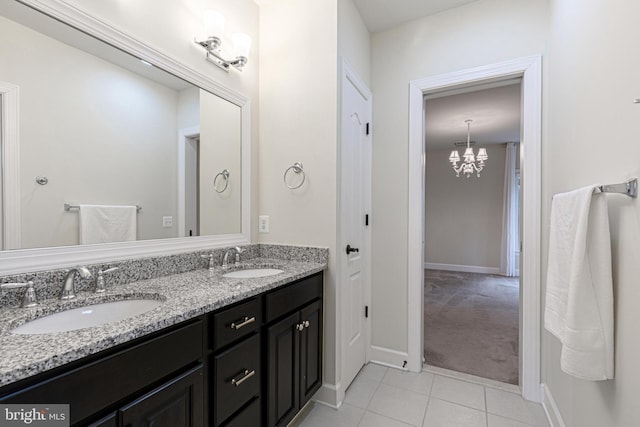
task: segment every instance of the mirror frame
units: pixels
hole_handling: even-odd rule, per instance
[[[46,270],[76,265],[132,258],[173,254],[251,243],[251,196],[250,192],[251,174],[251,101],[247,96],[229,88],[199,72],[154,49],[128,34],[90,15],[81,9],[62,0],[13,0],[32,8],[128,53],[232,103],[241,108],[241,180],[241,232],[237,234],[158,239],[129,242],[0,251],[0,275]],[[14,173],[19,171],[19,130],[17,118],[8,124],[4,134],[3,157]],[[20,204],[4,210],[4,230],[20,228]],[[19,101],[18,89],[0,87],[4,104],[13,103],[16,109]],[[4,181],[5,198],[10,198],[21,193],[18,185]]]

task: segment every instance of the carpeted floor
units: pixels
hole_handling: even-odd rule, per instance
[[[435,270],[425,270],[425,356],[427,364],[518,385],[519,281],[517,277],[512,278],[496,275]]]

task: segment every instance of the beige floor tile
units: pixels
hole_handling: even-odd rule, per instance
[[[411,425],[395,420],[367,411],[360,422],[359,426],[362,427],[411,427]]]
[[[329,426],[334,427],[357,427],[364,414],[364,410],[347,404],[342,404],[338,410],[317,403],[306,416],[298,425],[298,427],[325,427]]]
[[[432,389],[431,396],[454,403],[483,411],[486,409],[485,405],[484,388],[483,386],[447,377],[436,375]]]
[[[531,425],[529,424],[522,423],[518,421],[492,414],[488,414],[488,427],[531,427]]]
[[[520,395],[504,391],[486,388],[487,409],[488,413],[497,415],[527,424],[539,426],[547,426],[546,418],[544,411],[540,405],[524,400]]]
[[[486,420],[486,415],[485,411],[478,410],[445,401],[432,397],[429,401],[423,425],[423,427],[487,427]]]
[[[372,412],[416,426],[421,425],[427,405],[428,396],[384,384],[380,384],[367,409]]]
[[[366,377],[373,380],[380,382],[383,378],[389,368],[384,366],[372,363],[369,363],[363,367],[358,374],[357,377]]]
[[[409,372],[397,369],[388,369],[388,370],[382,381],[385,384],[409,390],[427,395],[430,393],[434,377],[434,375],[430,373],[424,372],[417,373]]]
[[[358,376],[352,383],[347,390],[344,402],[351,405],[362,408],[366,408],[378,387],[380,383],[365,376]]]

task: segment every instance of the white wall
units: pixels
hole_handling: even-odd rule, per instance
[[[338,48],[340,57],[344,58],[367,86],[371,85],[371,37],[359,13],[352,0],[338,0]]]
[[[200,118],[199,169],[199,229],[200,235],[241,233],[241,112],[239,107],[205,91],[200,90]],[[229,173],[225,191],[220,192],[216,191],[213,184],[216,176],[226,169]],[[221,191],[225,186],[225,181],[221,176],[216,181],[216,187]]]
[[[372,89],[374,94],[373,213],[375,220],[373,228],[373,250],[372,341],[374,345],[401,353],[407,351],[407,263],[408,111],[408,85],[411,80],[536,54],[544,53],[547,24],[547,2],[526,0],[480,0],[464,6],[411,22],[396,28],[372,35]]]
[[[3,65],[0,71],[0,80],[20,86],[22,229],[22,248],[78,245],[78,213],[63,211],[63,203],[116,204],[137,204],[144,207],[138,215],[138,239],[175,237],[175,228],[162,228],[162,215],[176,215],[177,200],[175,151],[177,128],[178,93],[173,90],[0,17],[0,39],[13,41],[0,46]],[[47,176],[50,183],[43,187],[34,182],[37,175]],[[44,79],[42,63],[47,65]]]
[[[500,262],[505,163],[506,148],[504,144],[485,146],[489,159],[479,179],[475,174],[469,178],[456,176],[448,159],[451,150],[427,150],[426,161],[425,198],[425,262],[430,263],[482,267],[498,270]]]
[[[640,34],[637,18],[640,14],[640,2],[628,0],[603,1],[595,0],[551,0],[550,24],[546,121],[546,129],[543,164],[545,180],[542,199],[545,203],[543,229],[548,230],[551,196],[556,193],[596,183],[614,183],[640,176],[640,144],[638,140],[640,117],[640,106],[631,102],[640,96],[640,58],[637,54]],[[615,380],[600,382],[581,381],[566,375],[559,368],[560,346],[557,340],[545,331],[543,335],[543,380],[549,387],[567,427],[638,426],[638,397],[640,393],[640,342],[637,331],[640,320],[638,305],[640,296],[638,255],[640,251],[640,203],[623,196],[609,195],[608,199],[611,225],[615,306]],[[548,232],[543,232],[543,261],[547,260]],[[579,167],[568,167],[570,159],[579,160]]]
[[[270,234],[258,234],[258,241],[266,243],[285,243],[328,247],[330,251],[329,267],[325,274],[325,348],[324,378],[326,383],[336,384],[337,378],[335,355],[336,305],[336,221],[337,85],[337,5],[336,1],[302,2],[295,0],[277,0],[260,7],[260,137],[259,160],[260,181],[258,186],[259,200],[259,214],[270,216]],[[307,181],[299,190],[289,190],[283,182],[283,172],[295,162],[303,163]]]

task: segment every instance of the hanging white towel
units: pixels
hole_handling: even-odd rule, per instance
[[[595,194],[596,185],[566,193],[556,194],[552,200],[548,267],[546,291],[545,328],[556,336],[562,343],[561,370],[578,378],[589,380],[604,380],[614,378],[613,307],[613,292],[611,262],[611,246],[606,198],[604,194]]]
[[[136,240],[137,234],[137,206],[131,206],[88,205],[80,205],[79,220],[79,226],[80,244],[104,243],[111,242],[131,241]]]

